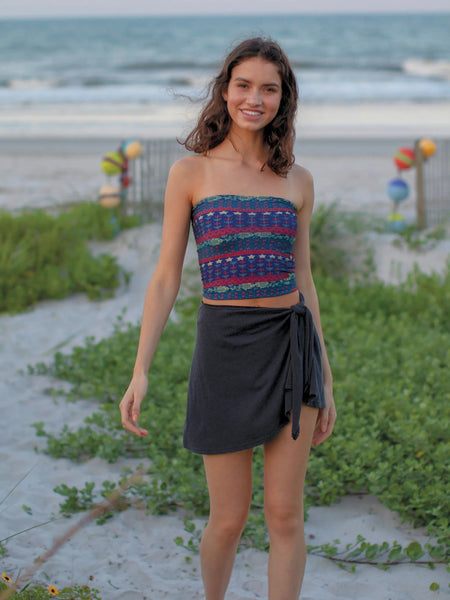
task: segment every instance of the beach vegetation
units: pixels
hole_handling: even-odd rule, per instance
[[[101,600],[97,591],[85,585],[66,587],[61,591],[52,583],[45,588],[39,585],[32,585],[30,580],[37,570],[53,556],[78,532],[91,521],[96,520],[101,523],[101,517],[121,509],[122,505],[123,493],[141,479],[141,473],[137,471],[121,481],[119,486],[109,486],[109,490],[105,492],[104,501],[95,505],[83,518],[73,525],[61,536],[54,540],[50,548],[38,557],[34,561],[24,572],[21,571],[15,581],[4,572],[0,584],[0,600],[6,600],[11,597],[20,600],[32,600],[47,599],[52,596],[58,596],[67,600]],[[1,541],[6,541],[10,539],[37,527],[41,527],[59,517],[55,517],[50,521],[44,522],[15,533]],[[16,489],[32,470],[32,469],[18,481],[2,502]],[[94,487],[89,484],[86,486],[88,491],[85,500],[89,497],[89,489]],[[90,581],[94,578],[91,574]]]
[[[47,589],[50,594],[54,596],[59,594],[59,592],[58,588],[55,587],[57,586],[49,585]]]
[[[312,450],[306,482],[305,506],[329,504],[348,494],[373,493],[387,506],[413,525],[427,527],[430,535],[436,538],[435,548],[441,548],[449,531],[445,465],[448,454],[448,386],[450,294],[450,275],[425,275],[416,270],[405,282],[397,286],[363,280],[350,283],[344,279],[318,277],[316,283],[321,302],[323,327],[334,376],[336,402],[339,415],[332,440]],[[121,457],[139,457],[150,462],[145,475],[124,493],[123,503],[140,505],[155,515],[178,509],[195,518],[208,516],[208,499],[201,457],[184,450],[182,444],[186,391],[195,333],[195,322],[199,298],[179,301],[176,306],[177,319],[167,324],[149,375],[149,397],[142,407],[140,422],[151,433],[145,438],[136,438],[121,429],[118,406],[132,370],[140,329],[119,319],[112,336],[95,343],[91,338],[68,354],[56,353],[53,364],[30,367],[30,372],[43,372],[72,383],[70,392],[54,389],[55,399],[61,392],[74,402],[78,398],[92,398],[94,411],[81,428],[65,425],[59,433],[47,432],[43,423],[36,425],[37,433],[46,438],[48,453],[78,461],[95,456],[114,461]],[[263,454],[258,447],[255,451],[253,506],[242,544],[267,549],[268,542],[263,519]],[[82,490],[59,486],[56,490],[65,497],[62,507],[63,512],[88,509],[115,483],[109,481],[100,492],[89,481]],[[399,547],[378,542],[364,548],[364,558],[384,562],[378,552],[388,552],[390,562],[395,559]],[[415,561],[423,548],[411,544],[402,551],[402,560]],[[431,563],[438,559],[439,549],[425,560]]]
[[[88,245],[89,240],[108,240],[113,238],[118,229],[137,225],[136,219],[115,215],[101,206],[93,203],[82,203],[53,216],[42,210],[32,211],[15,216],[0,210],[0,312],[20,312],[39,301],[47,299],[60,299],[74,293],[85,293],[90,299],[97,299],[113,295],[115,289],[122,281],[129,281],[129,274],[119,267],[116,258],[104,253],[94,256]]]
[[[428,565],[431,569],[435,568],[435,563],[447,563],[445,544],[434,545],[429,543],[422,545],[414,540],[404,547],[395,540],[391,543],[385,541],[381,543],[369,543],[364,536],[358,535],[354,543],[348,543],[343,547],[338,539],[330,543],[307,546],[308,553],[326,557],[334,561],[342,568],[354,572],[357,564],[370,564],[385,569],[391,566],[407,562]]]
[[[447,236],[448,225],[440,224],[431,229],[423,230],[420,229],[414,224],[409,225],[402,231],[397,234],[393,241],[394,246],[401,247],[405,247],[411,250],[419,250],[430,249],[434,247],[438,241],[445,239]]]
[[[101,600],[98,590],[89,587],[85,585],[66,586],[60,590],[55,585],[41,586],[43,585],[26,584],[20,589],[15,589],[12,579],[9,577],[7,582],[0,581],[0,600],[4,600],[8,599],[15,600],[48,600],[56,596],[60,600]]]

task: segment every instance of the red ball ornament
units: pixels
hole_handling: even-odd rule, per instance
[[[405,170],[411,168],[414,164],[415,158],[415,154],[413,149],[409,148],[400,148],[396,153],[394,157],[394,162],[399,170]]]

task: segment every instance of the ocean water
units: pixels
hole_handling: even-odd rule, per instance
[[[289,56],[299,81],[300,97],[304,106],[346,106],[372,104],[425,104],[450,101],[450,13],[439,14],[403,15],[225,16],[11,20],[0,20],[0,136],[36,134],[120,133],[125,129],[138,133],[142,127],[183,123],[185,119],[179,108],[189,106],[188,99],[200,99],[225,55],[235,43],[249,36],[260,35],[271,36],[279,42]]]
[[[226,52],[235,41],[251,35],[270,35],[286,50],[298,77],[303,102],[326,103],[377,101],[404,101],[419,102],[450,99],[450,13],[422,15],[365,15],[190,17],[156,17],[116,19],[0,20],[0,105],[90,103],[130,102],[157,103],[174,101],[178,93],[196,98],[201,94]]]

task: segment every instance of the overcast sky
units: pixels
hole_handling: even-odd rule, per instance
[[[259,0],[224,0],[220,2],[214,2],[210,0],[0,0],[0,17],[36,17],[59,16],[89,16],[154,15],[161,14],[172,15],[195,14],[267,14],[321,12],[331,13],[342,12],[417,12],[450,11],[450,0],[338,0]]]

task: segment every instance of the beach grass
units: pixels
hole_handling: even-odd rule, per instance
[[[74,293],[86,293],[92,300],[112,295],[122,279],[128,280],[128,274],[120,268],[115,258],[106,254],[94,256],[86,244],[91,240],[105,240],[112,239],[117,231],[137,224],[136,219],[121,217],[119,213],[108,210],[97,204],[84,202],[74,206],[69,210],[64,210],[53,216],[42,210],[33,211],[14,216],[6,212],[0,212],[0,312],[17,313],[41,300],[50,299],[60,299]]]

